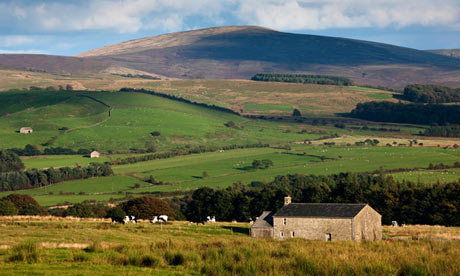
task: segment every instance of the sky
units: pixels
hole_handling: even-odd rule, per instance
[[[343,37],[373,41],[414,48],[422,50],[460,48],[460,0],[219,0],[59,0],[0,0],[0,53],[30,53],[64,55],[71,56],[92,49],[128,40],[173,32],[228,25],[255,25],[286,32]]]

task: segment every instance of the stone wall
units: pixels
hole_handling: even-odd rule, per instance
[[[360,241],[363,240],[368,240],[372,241],[377,240],[381,240],[382,236],[381,215],[374,210],[374,209],[367,205],[367,206],[358,213],[353,220],[353,230],[354,240]]]
[[[284,239],[292,237],[292,232],[294,232],[294,238],[303,238],[311,240],[328,240],[329,234],[332,241],[337,240],[352,240],[352,220],[349,218],[310,218],[290,217],[286,217],[286,224],[284,224],[284,217],[274,217],[274,238],[281,239],[281,232],[284,232]]]
[[[254,238],[273,238],[273,228],[251,228],[250,231],[250,236]]]

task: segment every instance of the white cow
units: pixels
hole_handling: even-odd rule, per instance
[[[207,216],[207,222],[210,223],[215,223],[216,221],[215,216],[210,217],[212,216]]]
[[[151,223],[154,223],[159,222],[163,223],[168,221],[168,216],[166,215],[161,215],[159,216],[153,216],[152,221],[151,219]]]

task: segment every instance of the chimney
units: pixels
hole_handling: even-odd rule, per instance
[[[288,196],[284,198],[284,204],[285,206],[291,203],[291,198],[288,194]]]

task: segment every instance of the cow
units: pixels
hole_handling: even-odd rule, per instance
[[[116,223],[120,223],[125,224],[125,219],[121,217],[112,217],[111,220],[112,220],[111,222],[112,224]]]
[[[207,221],[205,222],[211,223],[215,223],[216,221],[215,216],[210,217],[212,216],[207,216]]]
[[[153,216],[152,221],[151,219],[151,223],[154,223],[159,222],[164,223],[168,221],[168,216],[166,215],[161,215],[159,216]]]

